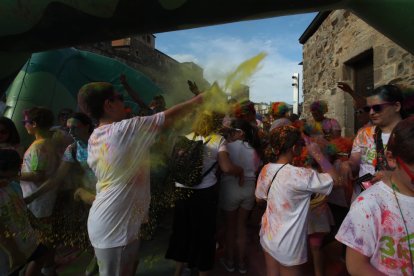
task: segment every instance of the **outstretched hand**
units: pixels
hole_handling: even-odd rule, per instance
[[[193,94],[197,96],[198,95],[201,93],[198,87],[195,82],[196,81],[192,81],[188,80],[187,82],[189,87],[189,89]]]
[[[343,82],[337,82],[337,87],[344,91],[345,92],[349,93],[351,95],[355,94],[354,93],[354,91],[347,83]]]

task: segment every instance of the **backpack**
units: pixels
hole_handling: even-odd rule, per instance
[[[209,138],[205,143],[201,140],[195,141],[195,134],[192,140],[184,136],[178,136],[174,145],[171,158],[169,167],[170,171],[170,176],[173,182],[177,182],[188,187],[192,187],[197,185],[201,183],[204,177],[210,173],[217,163],[216,161],[206,172],[202,173],[203,167],[203,162],[204,148],[206,144],[211,140]]]

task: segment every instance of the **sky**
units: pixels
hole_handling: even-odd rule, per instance
[[[300,37],[316,15],[316,13],[305,14],[277,17],[269,19],[240,22],[172,32],[156,34],[156,48],[180,62],[192,61],[204,69],[204,78],[211,83],[217,81],[222,85],[226,76],[237,68],[240,63],[264,51],[268,54],[257,71],[246,83],[250,88],[250,99],[255,102],[265,102],[284,101],[293,104],[292,74],[298,72],[302,76],[302,66],[298,65],[302,60],[302,46],[298,41]]]

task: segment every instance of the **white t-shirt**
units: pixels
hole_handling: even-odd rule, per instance
[[[98,180],[96,185],[97,193],[89,213],[88,222],[88,231],[90,240],[93,247],[103,249],[124,246],[138,238],[141,224],[148,211],[150,202],[150,167],[149,148],[154,142],[156,136],[164,122],[165,116],[162,111],[152,116],[142,117],[136,117],[96,128],[89,139],[88,152],[88,163]]]
[[[227,149],[229,153],[230,158],[235,165],[242,167],[244,171],[244,175],[245,179],[255,179],[261,161],[255,149],[250,146],[247,142],[239,140],[227,144]],[[223,174],[222,178],[224,180],[228,178],[235,179],[238,181],[238,178],[234,176],[226,174]]]
[[[329,174],[319,173],[310,169],[295,167],[289,164],[285,165],[278,173],[272,185],[271,181],[276,173],[283,165],[281,164],[270,163],[265,165],[259,175],[255,194],[257,198],[263,199],[267,200],[267,207],[262,219],[260,234],[260,241],[264,250],[283,265],[288,266],[298,265],[307,262],[307,243],[308,217],[310,200],[313,193],[319,193],[327,196],[331,191],[333,184],[333,180]],[[267,194],[270,184],[271,186],[268,195]]]
[[[376,147],[374,138],[375,130],[376,126],[370,126],[362,128],[358,131],[357,135],[354,140],[351,154],[352,153],[360,153],[361,157],[359,173],[359,177],[369,173],[373,175],[375,174],[376,151]],[[381,137],[383,144],[385,150],[390,136],[390,133],[382,133]],[[361,193],[361,188],[357,185],[355,185],[353,199]]]
[[[56,170],[59,164],[59,157],[56,151],[54,144],[51,139],[40,139],[34,141],[27,150],[24,155],[21,171],[22,173],[29,172],[43,171],[48,179]],[[34,199],[28,206],[28,209],[38,218],[43,218],[51,216],[52,214],[57,194],[57,187]],[[20,183],[24,198],[35,192],[42,183],[37,183],[26,181],[20,181]]]
[[[208,188],[216,184],[217,182],[216,172],[219,165],[218,163],[218,153],[223,151],[227,152],[227,143],[225,139],[221,135],[215,134],[206,137],[198,136],[194,137],[194,133],[191,133],[185,136],[189,139],[193,139],[197,141],[202,140],[204,144],[207,140],[209,142],[204,146],[203,159],[203,167],[202,174],[203,174],[212,167],[214,163],[216,163],[215,167],[205,176],[200,184],[192,187],[188,187],[176,182],[174,186],[178,187],[196,189],[203,189]]]
[[[382,182],[380,182],[360,194],[358,198],[353,203],[349,212],[341,226],[336,238],[340,242],[370,258],[370,263],[384,274],[389,275],[412,275],[410,261],[409,249],[407,240],[409,239],[411,245],[411,249],[413,254],[414,236],[414,198],[396,192],[403,216],[408,229],[409,235],[407,235],[403,221],[392,188]]]

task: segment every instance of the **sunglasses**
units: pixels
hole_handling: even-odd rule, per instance
[[[373,106],[368,105],[362,108],[366,112],[370,112],[372,108],[372,110],[376,113],[379,113],[383,111],[384,108],[388,105],[392,105],[395,103],[393,102],[386,102],[386,103],[371,105]]]
[[[410,169],[406,163],[399,157],[396,158],[398,164],[400,165],[410,178],[412,183],[413,181],[414,183],[414,174]]]

